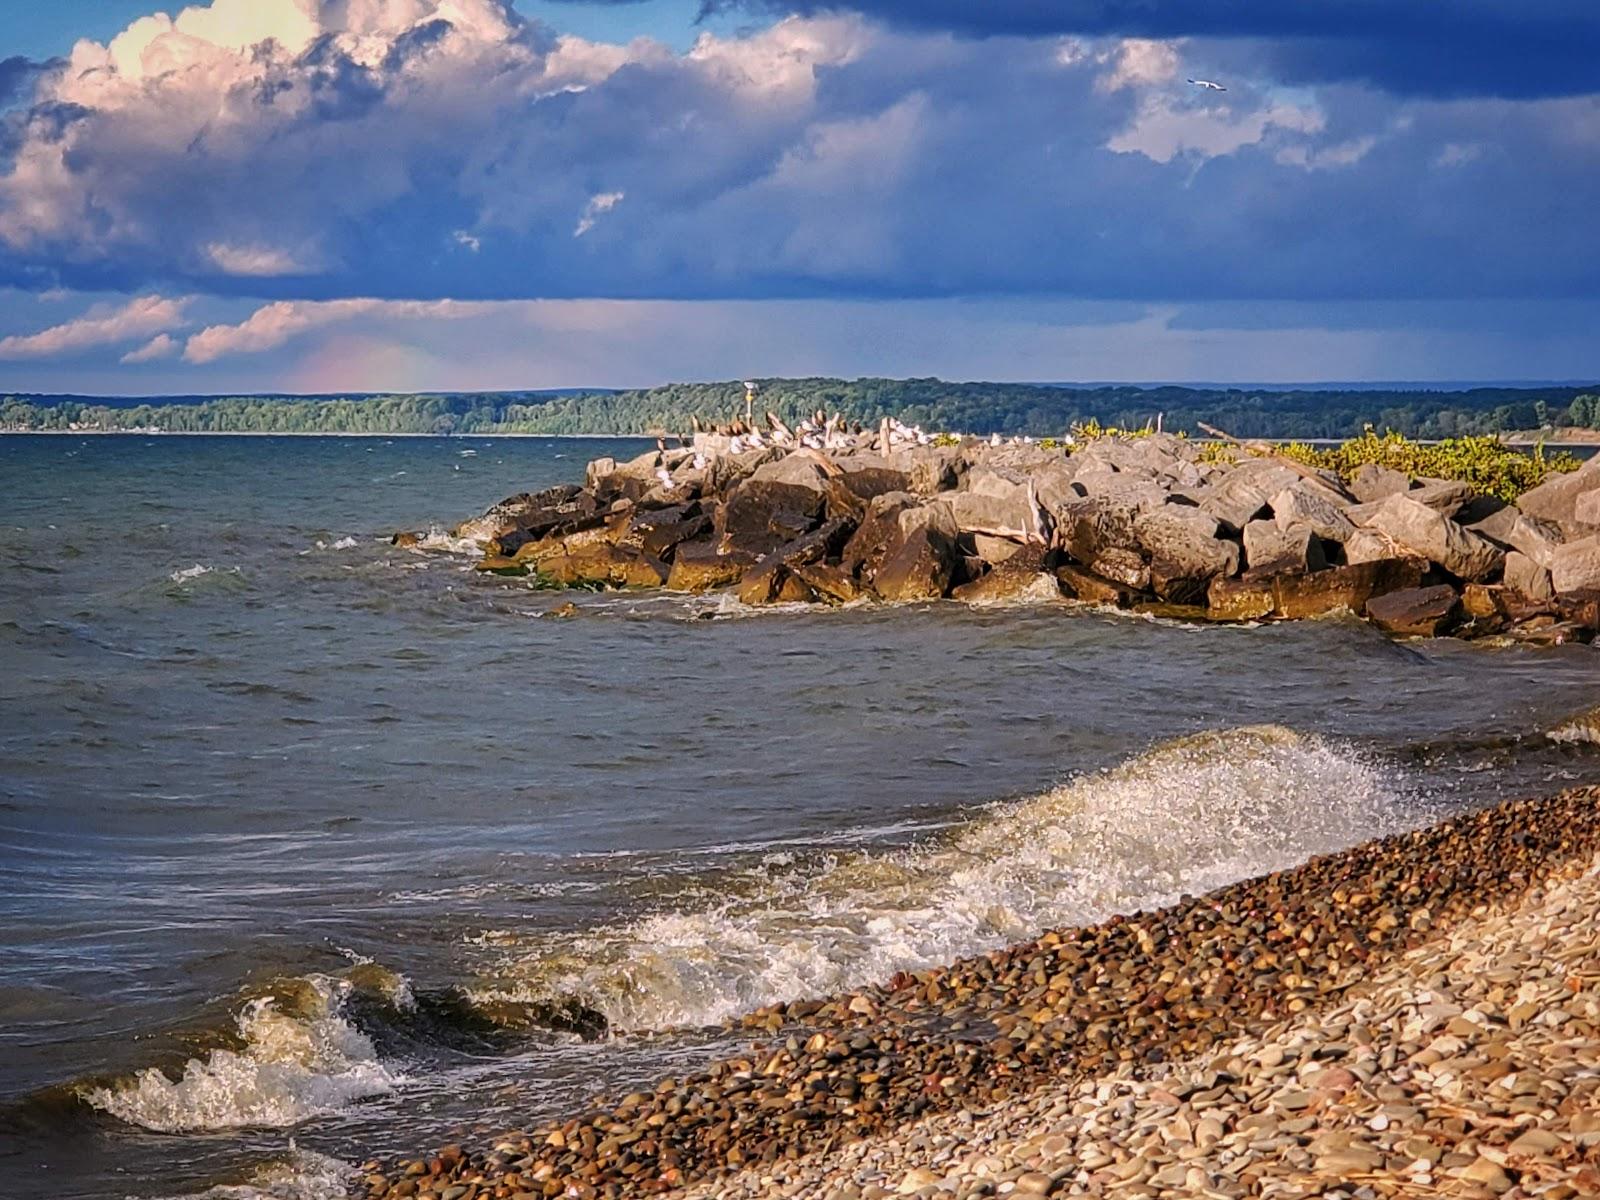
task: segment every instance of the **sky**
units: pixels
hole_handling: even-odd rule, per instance
[[[0,38],[0,390],[127,394],[637,386],[673,380],[821,374],[1036,380],[1221,381],[1600,379],[1600,87],[1586,58],[1600,39],[1600,7],[1587,0],[1457,0],[1448,8],[1370,0],[1215,0],[618,0],[224,0],[162,11],[153,0],[55,0],[17,7]]]

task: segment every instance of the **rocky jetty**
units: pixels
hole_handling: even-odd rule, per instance
[[[1591,640],[1600,629],[1600,457],[1505,504],[1456,481],[1416,478],[1372,464],[1345,480],[1254,444],[1220,456],[1199,443],[1170,435],[1095,438],[1080,445],[931,437],[890,421],[873,433],[850,433],[819,420],[792,431],[774,418],[769,432],[696,433],[692,443],[656,449],[628,462],[590,462],[584,483],[509,498],[455,531],[483,548],[481,571],[536,576],[547,585],[733,592],[745,604],[929,601],[948,597],[974,604],[1065,599],[1212,620],[1290,619],[1348,610],[1399,636],[1495,636],[1544,643]]]
[[[751,1013],[742,1024],[761,1038],[747,1054],[499,1141],[386,1164],[368,1163],[361,1191],[372,1200],[634,1196],[694,1188],[697,1195],[880,1196],[1070,1195],[1311,1195],[1338,1185],[1345,1195],[1575,1196],[1600,1191],[1599,949],[1589,915],[1600,896],[1600,789],[1587,788],[1467,814],[1154,911],[1046,935],[1022,945],[829,999],[803,1000]]]

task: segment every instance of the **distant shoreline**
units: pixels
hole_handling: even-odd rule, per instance
[[[385,439],[431,439],[443,441],[464,441],[502,439],[652,440],[661,435],[649,434],[582,433],[578,434],[530,433],[500,433],[438,434],[406,432],[260,431],[48,430],[0,429],[0,436],[99,437],[107,436],[161,438],[193,437],[204,438],[234,437],[243,438],[362,438]]]

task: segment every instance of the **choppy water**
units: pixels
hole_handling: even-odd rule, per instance
[[[588,456],[634,451],[613,441],[6,437],[0,448],[0,1178],[37,1180],[58,1197],[316,1195],[339,1189],[343,1163],[565,1108],[593,1091],[688,1068],[728,1044],[709,1024],[765,1001],[828,991],[1012,941],[1043,928],[1171,899],[1455,808],[1600,776],[1595,742],[1542,734],[1600,699],[1600,652],[1391,643],[1350,620],[1247,629],[1190,627],[1090,612],[935,608],[748,614],[715,599],[580,594],[574,619],[541,616],[570,597],[471,574],[462,559],[389,548],[389,532],[459,519],[510,493],[578,477]],[[614,1034],[588,1043],[575,1032],[599,1013]]]

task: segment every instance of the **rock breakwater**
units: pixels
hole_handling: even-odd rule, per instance
[[[1591,640],[1600,629],[1600,458],[1534,488],[1510,505],[1451,480],[1418,478],[1370,464],[1346,480],[1258,446],[1240,448],[1232,461],[1176,436],[1100,437],[1081,444],[941,438],[889,423],[874,433],[850,433],[823,422],[796,432],[778,423],[768,433],[696,434],[692,444],[659,448],[626,463],[604,458],[589,464],[584,482],[509,498],[454,532],[483,551],[479,570],[577,588],[662,588],[691,594],[726,589],[747,605],[955,599],[975,605],[1070,600],[1230,622],[1302,618],[1348,610],[1399,636],[1490,636],[1544,644]]]
[[[926,1122],[1006,1121],[1048,1090],[1067,1104],[1053,1118],[1083,1117],[1083,1094],[1114,1099],[1135,1088],[1177,1113],[1186,1103],[1190,1144],[1212,1148],[1231,1133],[1253,1147],[1259,1125],[1208,1120],[1193,1109],[1239,1083],[1243,1069],[1226,1065],[1255,1039],[1273,1071],[1286,1060],[1285,1031],[1344,1020],[1343,1053],[1294,1065],[1258,1151],[1281,1149],[1286,1171],[1317,1165],[1341,1178],[1390,1169],[1388,1142],[1350,1134],[1349,1124],[1318,1125],[1318,1113],[1359,1086],[1363,1047],[1378,1044],[1365,1002],[1431,948],[1466,945],[1474,923],[1511,909],[1535,888],[1588,868],[1600,850],[1600,788],[1505,804],[1352,849],[1170,906],[1085,928],[1052,931],[1031,942],[836,997],[771,1006],[738,1022],[762,1038],[748,1054],[487,1146],[369,1167],[363,1191],[370,1197],[496,1198],[654,1194],[750,1171],[727,1187],[821,1196],[855,1184],[825,1172],[844,1147],[870,1145]],[[1412,1150],[1474,1194],[1504,1194],[1540,1155],[1569,1166],[1594,1146],[1541,1124],[1544,1110],[1571,1115],[1595,1092],[1591,1045],[1589,1060],[1549,1089],[1502,1086],[1506,1100],[1525,1098],[1507,1117],[1448,1114],[1455,1125],[1427,1128],[1437,1114],[1414,1118],[1435,1157]],[[1524,1070],[1520,1058],[1486,1055],[1482,1062],[1457,1061],[1497,1019],[1513,1027],[1529,1021],[1515,968],[1497,967],[1483,976],[1502,1008],[1467,1017],[1466,1006],[1425,1001],[1418,1027],[1376,1053],[1380,1065],[1426,1034],[1426,1079],[1462,1080],[1457,1097]],[[1063,1133],[1049,1171],[1025,1171],[966,1190],[1066,1192],[1102,1170],[1148,1195],[1189,1186],[1189,1174],[1136,1149],[1069,1156],[1076,1142]],[[1407,1125],[1405,1087],[1358,1101],[1369,1135]],[[1580,973],[1559,983],[1589,1006],[1541,1020],[1548,1028],[1594,1020],[1593,979]],[[959,1193],[924,1165],[894,1181],[898,1192]],[[1598,953],[1579,928],[1578,945],[1551,948],[1564,961]],[[1295,1141],[1265,1145],[1281,1131]],[[1520,1143],[1500,1136],[1516,1124]]]

